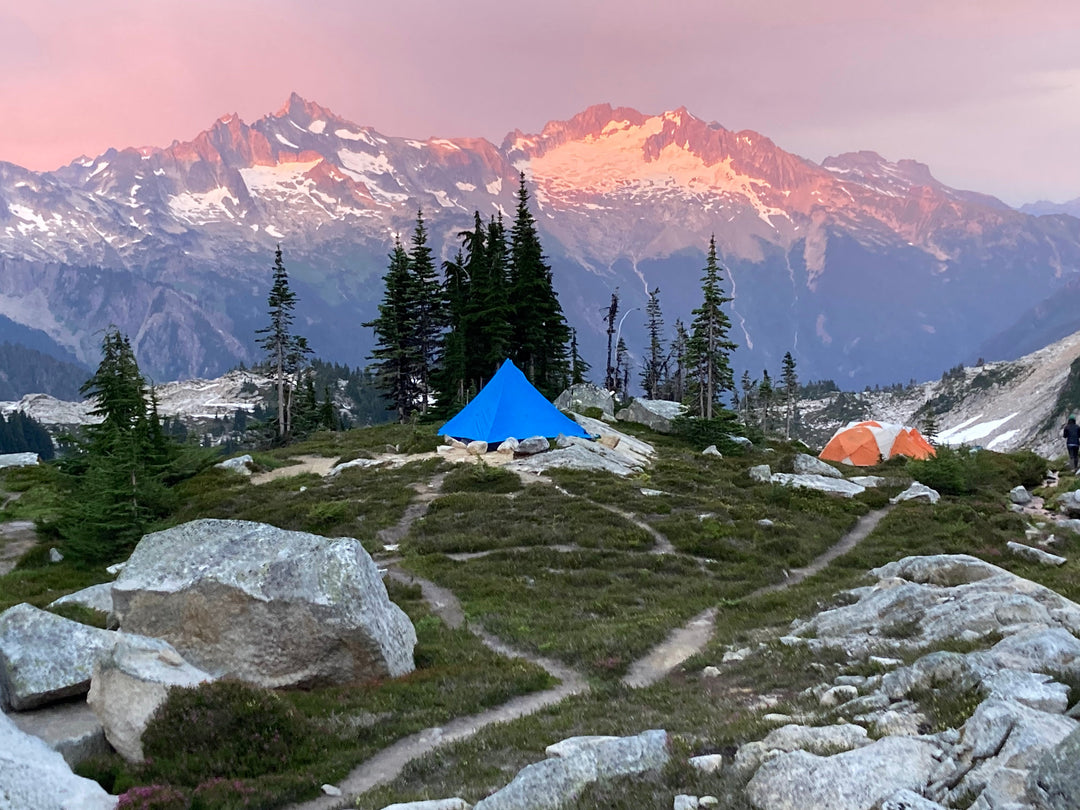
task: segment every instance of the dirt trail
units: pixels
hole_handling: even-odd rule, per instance
[[[0,523],[0,575],[8,573],[13,569],[20,557],[37,543],[36,530],[32,521],[11,521],[4,523]]]
[[[297,463],[252,475],[251,482],[257,485],[281,478],[295,476],[304,473],[313,473],[325,477],[337,463],[339,459],[320,456],[296,456]]]
[[[554,660],[538,657],[510,647],[475,623],[468,623],[468,628],[489,648],[503,655],[523,659],[540,666],[560,681],[559,686],[542,692],[516,697],[503,704],[476,715],[455,719],[443,727],[428,729],[401,740],[356,767],[338,786],[343,795],[337,797],[325,796],[300,804],[290,806],[288,810],[329,810],[352,806],[359,795],[396,778],[408,763],[446,744],[471,737],[486,726],[519,718],[589,689],[588,683],[581,674]],[[695,616],[685,625],[672,631],[667,638],[643,657],[632,663],[621,682],[632,688],[642,688],[658,682],[691,656],[703,650],[711,638],[717,609],[709,608]],[[838,542],[804,568],[792,570],[784,581],[755,591],[752,596],[785,589],[824,569],[830,562],[850,550],[867,537],[890,510],[891,506],[865,514]],[[458,598],[449,590],[399,568],[395,559],[384,562],[389,577],[404,584],[418,584],[432,611],[451,627],[461,627],[466,621]],[[437,476],[426,486],[418,486],[418,499],[406,512],[398,526],[384,531],[400,540],[414,521],[425,513],[431,501],[437,497],[442,478]],[[648,526],[634,516],[613,508],[605,507],[647,530]]]

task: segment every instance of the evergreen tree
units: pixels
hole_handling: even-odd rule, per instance
[[[613,354],[613,342],[616,331],[615,321],[618,311],[619,301],[617,288],[612,294],[611,300],[605,319],[607,323],[607,347],[605,379],[605,390],[614,391],[616,386],[615,367],[612,362]]]
[[[551,270],[545,260],[533,216],[529,208],[529,197],[523,171],[520,175],[518,199],[514,223],[511,229],[509,275],[513,308],[513,332],[511,354],[518,366],[541,392],[551,399],[567,386],[569,378],[567,347],[570,335],[557,295],[554,290]]]
[[[156,403],[139,369],[128,339],[111,327],[102,340],[102,360],[95,374],[79,389],[81,394],[94,400],[92,414],[102,418],[101,423],[88,426],[78,452],[65,467],[72,476],[72,491],[58,523],[66,554],[76,562],[91,564],[116,561],[131,549],[153,521],[167,513],[172,501],[164,482],[168,465],[175,455],[175,446],[166,438],[157,412]]]
[[[646,307],[647,327],[649,338],[649,346],[648,353],[644,361],[641,379],[646,398],[651,399],[660,399],[663,383],[665,360],[663,341],[663,321],[659,297],[659,288],[655,288],[650,292]]]
[[[416,392],[413,375],[416,368],[415,315],[411,308],[412,297],[412,280],[409,268],[409,258],[400,240],[396,239],[390,258],[388,270],[384,278],[384,297],[378,308],[379,314],[376,319],[362,325],[374,329],[377,343],[372,353],[375,364],[375,384],[392,406],[400,424],[407,422],[415,408]]]
[[[732,299],[724,295],[721,286],[722,280],[716,254],[715,237],[711,237],[702,282],[703,305],[693,311],[694,319],[692,323],[688,351],[690,372],[694,388],[694,407],[698,415],[711,419],[722,392],[734,390],[733,374],[729,359],[730,354],[737,346],[729,339],[730,321],[721,307]]]
[[[782,379],[785,407],[785,438],[790,440],[792,423],[796,415],[799,386],[795,361],[790,352],[785,352],[782,363]]]
[[[275,252],[272,286],[268,298],[270,325],[255,332],[262,337],[257,340],[257,345],[265,351],[271,375],[275,382],[277,405],[277,418],[274,428],[275,441],[286,444],[291,436],[292,402],[293,392],[311,351],[305,338],[293,334],[294,310],[297,298],[295,293],[291,290],[282,258],[282,251],[279,245]]]
[[[411,306],[415,323],[413,339],[415,343],[416,379],[419,389],[419,406],[421,414],[427,414],[432,388],[432,378],[437,361],[439,338],[446,322],[441,287],[436,272],[431,250],[427,243],[427,233],[422,214],[418,209],[416,226],[412,239],[412,247],[409,254],[409,265],[412,281],[410,292],[413,298]]]
[[[616,350],[615,383],[615,396],[624,398],[628,396],[629,362],[628,351],[624,338],[620,337],[618,341]]]
[[[741,385],[743,392],[742,400],[743,416],[743,420],[745,424],[749,425],[753,407],[753,401],[757,386],[756,382],[752,379],[748,370],[744,370],[741,380]]]
[[[468,277],[462,252],[458,250],[455,260],[443,262],[444,279],[442,293],[448,327],[441,337],[439,352],[439,362],[433,377],[434,386],[438,394],[437,408],[440,413],[447,416],[458,411],[465,403],[467,372],[467,357],[466,328],[470,297]]]
[[[587,382],[587,375],[590,369],[590,365],[581,357],[578,348],[576,329],[571,329],[571,384],[581,384]]]
[[[675,336],[670,347],[669,358],[664,365],[674,363],[674,372],[667,376],[665,387],[665,398],[678,402],[682,402],[686,394],[686,365],[689,336],[680,318],[675,320]]]
[[[937,447],[937,438],[939,431],[935,410],[932,401],[928,400],[924,406],[924,414],[920,426],[920,430],[924,438],[933,446]]]
[[[758,387],[758,396],[761,406],[761,423],[762,431],[767,433],[769,429],[772,402],[774,393],[772,382],[767,370],[763,370],[763,375],[760,383]]]

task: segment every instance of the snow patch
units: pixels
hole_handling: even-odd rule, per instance
[[[109,166],[109,162],[102,162],[88,175],[88,179],[94,177],[102,172]]]
[[[303,175],[316,166],[322,159],[299,163],[283,163],[271,165],[260,165],[239,169],[242,178],[249,191],[260,196],[267,196],[264,192],[271,190],[283,191],[296,190],[298,183],[303,182]]]
[[[939,433],[938,438],[939,442],[950,445],[958,445],[969,444],[984,438],[992,433],[1008,421],[1017,416],[1019,412],[1015,412],[1002,418],[983,422],[977,422],[984,417],[981,413],[952,428]]]
[[[476,186],[470,183],[458,181],[454,185],[461,191],[466,192],[470,192],[476,190]]]
[[[299,149],[298,146],[287,139],[279,133],[275,133],[275,138],[282,144],[293,149]]]
[[[223,214],[229,218],[233,218],[231,213],[225,206],[226,201],[231,202],[234,206],[239,204],[239,200],[231,194],[227,188],[219,187],[204,193],[197,193],[187,192],[169,197],[167,203],[172,214],[176,217],[190,222],[202,224],[208,221],[220,221],[219,215]]]
[[[321,134],[324,132],[326,125],[326,121],[320,120],[312,121],[307,130],[315,134]]]
[[[283,238],[284,234],[279,231],[272,225],[267,225],[264,229],[266,233],[276,238]]]
[[[502,190],[502,178],[496,178],[495,180],[486,184],[485,187],[488,193],[496,196],[500,194]]]

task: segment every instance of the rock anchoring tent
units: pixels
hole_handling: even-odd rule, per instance
[[[884,423],[871,420],[850,423],[836,432],[818,456],[822,459],[858,466],[872,466],[895,455],[902,455],[917,459],[923,459],[936,454],[935,450],[917,429],[898,424]]]
[[[506,360],[499,370],[470,403],[439,429],[439,435],[465,440],[477,440],[497,444],[511,437],[522,439],[535,436],[554,437],[560,434],[588,438],[588,434],[575,422],[564,415],[534,387],[512,361]]]

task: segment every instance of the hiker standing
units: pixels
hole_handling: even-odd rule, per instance
[[[1080,453],[1080,425],[1078,425],[1075,416],[1070,416],[1067,423],[1063,429],[1063,435],[1066,440],[1067,448],[1073,473],[1077,473],[1078,463],[1078,453]]]

